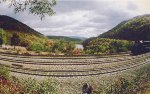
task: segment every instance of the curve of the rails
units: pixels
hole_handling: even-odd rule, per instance
[[[140,55],[142,56],[137,56],[139,57],[135,58],[135,62],[132,63],[132,62],[128,64],[126,64],[127,68],[120,68],[123,67],[124,67],[126,66],[122,65],[123,66],[119,65],[120,67],[117,68],[116,69],[117,66],[114,66],[114,68],[110,67],[108,67],[105,69],[103,69],[104,72],[100,72],[102,71],[102,69],[100,69],[93,72],[97,72],[95,73],[88,73],[80,74],[70,75],[71,74],[66,75],[68,74],[64,75],[59,74],[61,75],[54,75],[56,74],[51,75],[39,74],[32,73],[30,69],[30,72],[26,73],[28,72],[24,72],[13,70],[14,69],[16,68],[11,68],[13,69],[10,71],[14,72],[19,73],[32,75],[45,76],[60,77],[72,77],[76,76],[74,77],[79,76],[86,76],[95,75],[104,74],[108,73],[115,72],[118,70],[119,71],[129,69],[131,68],[129,67],[138,66],[142,64],[145,64],[147,62],[143,61],[144,60],[148,58],[149,58],[149,54],[148,56],[144,55]],[[25,69],[22,71],[27,71]],[[111,69],[109,72],[108,69]],[[69,71],[65,71],[63,72],[67,72]],[[142,59],[143,59],[143,60],[139,60]],[[142,63],[137,63],[140,62]],[[78,72],[80,71],[75,71]],[[37,72],[39,72],[38,70]],[[80,72],[82,72],[81,70]]]
[[[102,58],[115,57],[125,56],[129,56],[131,54],[121,54],[107,55],[83,55],[79,56],[81,55],[77,56],[62,56],[64,55],[60,56],[28,56],[24,55],[26,56],[22,55],[16,55],[12,54],[0,53],[1,56],[5,56],[14,57],[27,58],[33,58],[46,59],[85,59],[98,58]]]
[[[90,61],[79,61],[71,62],[73,61],[63,62],[40,62],[30,61],[16,60],[4,58],[0,58],[0,60],[9,62],[13,63],[24,64],[30,64],[34,65],[32,64],[37,65],[87,65],[91,64],[89,65],[103,64],[108,63],[106,64],[110,63],[123,61],[125,60],[119,60],[115,61],[117,60],[113,61],[94,61],[96,60]],[[132,59],[127,59],[130,60]]]
[[[66,60],[62,59],[48,59],[50,60],[46,59],[36,59],[26,58],[26,59],[18,57],[17,58],[5,56],[1,56],[0,54],[0,60],[13,62],[27,64],[32,64],[43,65],[41,64],[45,65],[49,65],[47,64],[54,65],[54,64],[58,65],[62,63],[63,66],[63,64],[70,65],[72,63],[73,65],[77,65],[77,64],[82,65],[86,65],[88,63],[95,64],[104,63],[117,62],[127,60],[125,59],[129,60],[135,57],[132,56],[130,59],[129,56],[122,57],[123,59],[115,57],[111,58],[112,57],[108,58],[103,58],[103,61],[102,58],[86,59],[64,59]],[[74,62],[75,64],[73,64]]]
[[[116,61],[117,60],[113,61],[103,61],[99,60],[101,61],[98,60],[94,61],[96,60],[86,61],[88,60],[82,61],[78,60],[80,61],[70,62],[72,61],[64,62],[41,62],[29,61],[19,60],[15,60],[7,58],[0,58],[1,61],[5,61],[10,64],[16,63],[14,64],[21,64],[22,65],[26,64],[30,65],[28,64],[37,65],[57,65],[61,66],[62,64],[62,66],[67,65],[73,65],[71,66],[76,65],[95,65],[106,64],[110,64],[114,63],[123,62],[127,61],[134,60],[135,57],[128,59],[124,58],[126,59],[120,59]]]
[[[61,75],[62,74],[56,75],[54,74],[52,75],[38,74],[30,72],[23,72],[14,70],[10,70],[13,72],[25,74],[31,75],[44,76],[59,77],[70,77],[85,76],[97,75],[111,73],[127,70],[138,66],[149,63],[149,61],[145,61],[143,60],[139,61],[138,59],[138,63],[133,62],[133,63],[126,64],[126,68],[125,65],[123,65],[117,68],[109,68],[109,67],[104,70],[106,71],[102,72],[101,71],[101,70],[94,71],[97,73],[89,73],[87,74],[83,73],[85,74],[79,73],[81,74],[77,74],[73,75],[75,74],[71,74]],[[108,70],[108,69],[113,69],[109,71]],[[83,72],[81,71],[75,71],[78,72]],[[34,71],[36,70],[31,70]],[[125,68],[122,68],[123,67]]]
[[[127,70],[132,69],[136,67],[138,67],[148,63],[150,63],[148,60],[147,62],[145,62],[131,66],[127,67],[128,68],[123,68],[109,71],[102,72],[87,74],[77,74],[73,75],[67,74],[69,75],[65,74],[67,75],[56,75],[54,74],[50,75],[52,74],[48,75],[44,74],[39,74],[27,72],[23,72],[14,70],[10,70],[11,72],[25,74],[39,76],[43,76],[56,77],[73,77],[86,76],[91,76],[96,75],[107,74],[119,72]]]
[[[67,63],[63,62],[42,62],[28,61],[20,60],[16,60],[5,58],[0,58],[1,60],[6,61],[13,63],[17,63],[20,64],[18,63],[23,64],[28,64],[41,65],[87,65],[91,64],[89,65],[99,64],[110,63],[114,62],[118,62],[123,61],[121,62],[125,61],[124,62],[136,59],[135,56],[134,58],[125,60],[121,60],[123,59],[116,61],[96,61],[98,62],[94,61],[87,61],[87,60],[80,62],[81,61],[77,62],[77,61],[73,63],[74,62],[68,61]],[[137,58],[140,58],[140,56],[137,56]]]
[[[85,72],[96,71],[105,70],[112,69],[116,69],[117,66],[112,66],[114,67],[106,67],[100,68],[96,68],[96,70],[92,69],[76,70],[50,70],[36,69],[26,68],[22,68],[10,67],[12,68],[21,69],[29,71],[33,71],[44,72]],[[121,67],[125,67],[126,66],[138,64],[139,63],[133,62],[131,63],[130,63],[119,65],[119,69]]]

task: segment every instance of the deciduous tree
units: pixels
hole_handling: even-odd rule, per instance
[[[9,7],[13,7],[16,14],[17,13],[22,12],[26,10],[29,10],[29,13],[31,13],[35,15],[39,15],[41,19],[47,15],[51,16],[52,15],[55,13],[53,9],[52,9],[56,4],[56,0],[0,0],[0,3],[9,3]]]

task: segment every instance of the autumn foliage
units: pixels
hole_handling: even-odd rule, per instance
[[[133,43],[132,41],[120,40],[113,39],[101,38],[92,38],[88,39],[83,42],[84,50],[87,54],[101,54],[105,53],[109,54],[110,53],[114,53],[125,52],[130,51],[133,44]]]
[[[82,55],[83,53],[83,49],[77,48],[73,50],[73,55]]]
[[[15,83],[1,76],[0,77],[0,93],[3,94],[21,94],[23,90],[23,86],[21,84],[17,83]]]

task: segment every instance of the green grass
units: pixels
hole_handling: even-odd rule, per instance
[[[150,94],[148,93],[150,89],[150,64],[148,64],[141,68],[136,70],[132,73],[131,72],[131,76],[123,77],[114,78],[114,80],[111,79],[111,81],[105,81],[102,83],[100,83],[98,91],[99,91],[99,94],[104,94],[102,93],[107,94]]]
[[[10,73],[8,69],[9,68],[3,67],[5,66],[0,65],[0,76],[8,79],[10,78]]]
[[[29,78],[27,79],[26,79],[22,81],[24,85],[25,93],[33,94],[31,93],[40,94],[57,94],[57,89],[56,84],[54,81],[53,83],[51,79],[44,80],[39,82],[38,81],[34,79]]]

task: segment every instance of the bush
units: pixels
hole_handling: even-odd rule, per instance
[[[9,69],[1,65],[0,66],[0,76],[6,78],[7,80],[10,76],[10,72]]]
[[[50,80],[46,80],[39,82],[38,82],[34,79],[28,78],[30,79],[24,80],[22,84],[24,84],[25,90],[25,94],[27,93],[32,94],[57,94],[57,90],[56,83],[55,83]]]
[[[7,32],[2,29],[0,29],[0,37],[2,40],[2,44],[6,44],[7,42],[6,33]]]
[[[37,89],[38,94],[56,94],[57,92],[56,83],[52,82],[50,81],[52,80],[47,80],[43,81],[39,83],[39,87]]]
[[[28,50],[37,51],[37,52],[44,51],[44,48],[42,44],[35,42],[33,42],[28,48]]]
[[[77,48],[73,50],[73,55],[79,55],[83,54],[83,50],[79,48]]]

